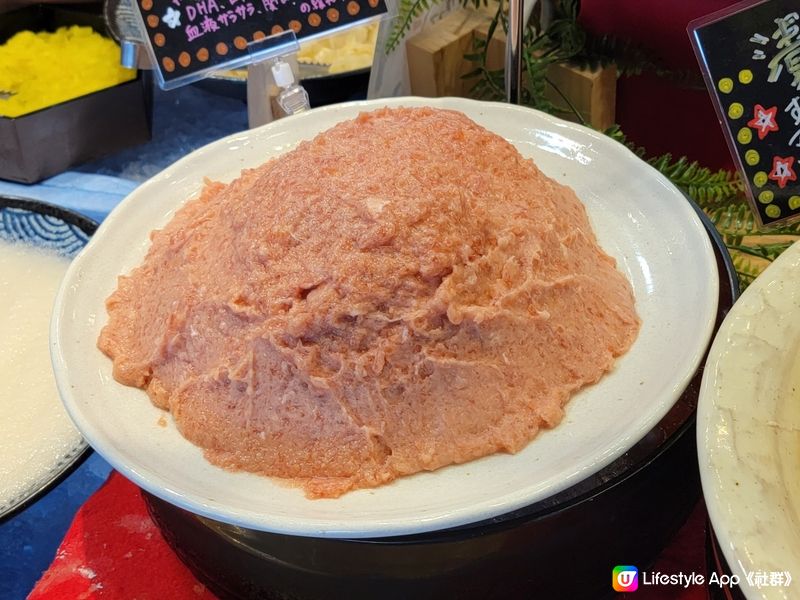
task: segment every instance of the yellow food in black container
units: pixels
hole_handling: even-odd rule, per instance
[[[0,47],[0,94],[0,116],[17,117],[134,79],[137,72],[120,66],[120,49],[113,40],[103,37],[89,27],[71,26],[58,28],[54,33],[23,31],[16,34]]]

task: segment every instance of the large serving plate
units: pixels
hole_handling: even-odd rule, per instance
[[[68,257],[73,257],[84,247],[96,227],[94,222],[73,212],[45,203],[29,199],[0,196],[0,240],[29,245]],[[88,449],[87,443],[71,426],[68,419],[63,418],[63,428],[52,423],[48,429],[40,431],[36,438],[24,440],[30,452],[48,458],[30,463],[22,477],[15,478],[8,490],[15,490],[0,502],[0,520],[7,518],[25,507],[54,486],[84,458]],[[57,397],[52,397],[52,407],[24,404],[25,398],[0,398],[1,402],[15,402],[26,418],[40,422],[41,411],[62,410]],[[8,423],[0,422],[0,435],[10,435]],[[40,374],[42,378],[53,377],[49,368]],[[13,282],[21,286],[27,285],[25,281]]]
[[[323,537],[375,537],[431,531],[478,521],[531,504],[564,489],[604,467],[644,436],[668,411],[688,383],[706,349],[716,313],[719,285],[712,247],[697,215],[677,189],[623,146],[593,131],[526,108],[465,100],[402,98],[344,104],[322,108],[220,140],[187,156],[138,188],[108,217],[84,253],[71,266],[58,297],[52,328],[53,357],[59,388],[68,411],[88,440],[111,464],[142,487],[165,500],[199,514],[252,529]],[[517,455],[500,455],[405,478],[378,489],[354,491],[336,500],[306,500],[301,491],[256,475],[223,471],[205,461],[200,450],[182,438],[173,425],[159,426],[163,413],[152,406],[143,391],[121,386],[111,378],[111,363],[94,345],[106,318],[104,299],[115,289],[117,277],[140,263],[149,245],[149,232],[166,224],[180,205],[200,190],[204,177],[225,181],[235,178],[242,168],[255,166],[345,119],[384,106],[432,106],[458,110],[512,142],[526,156],[533,157],[544,172],[574,188],[586,206],[600,242],[632,283],[642,326],[637,342],[606,378],[571,399],[563,424],[545,432]]]
[[[740,588],[749,599],[797,597],[800,586],[800,243],[795,243],[768,268],[745,292],[727,316],[716,337],[708,358],[698,406],[698,450],[702,484],[711,522],[727,563],[740,580]],[[787,573],[796,580],[785,587]]]

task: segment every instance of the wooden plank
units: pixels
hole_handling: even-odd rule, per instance
[[[472,52],[474,33],[475,28],[488,18],[482,13],[468,9],[459,9],[450,12],[442,18],[426,27],[418,34],[408,39],[406,45],[412,94],[426,97],[465,96],[474,82],[465,81],[461,78],[473,68],[469,62],[464,59],[464,55]]]
[[[556,63],[548,68],[547,77],[569,100],[588,124],[601,131],[606,129],[615,123],[615,112],[617,71],[615,65],[591,71]],[[494,70],[504,68],[505,56],[505,34],[498,26],[489,44],[487,55],[487,69]],[[579,121],[560,94],[551,86],[547,86],[547,98],[557,107],[563,110],[557,115],[568,120]],[[488,33],[489,21],[475,27],[475,37],[485,40]]]

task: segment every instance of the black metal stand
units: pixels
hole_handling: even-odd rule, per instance
[[[522,57],[523,33],[525,24],[524,17],[524,0],[509,0],[508,27],[508,33],[506,47],[505,82],[507,101],[512,104],[521,104],[522,77]]]

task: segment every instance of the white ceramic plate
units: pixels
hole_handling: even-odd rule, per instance
[[[401,99],[335,104],[220,140],[185,157],[134,191],[105,221],[83,254],[72,264],[59,295],[52,330],[53,357],[60,393],[75,423],[98,452],[135,483],[163,499],[201,515],[253,529],[325,537],[375,537],[428,531],[473,522],[519,508],[558,492],[599,470],[644,436],[672,406],[695,371],[708,344],[717,306],[718,280],[713,251],[700,220],[677,188],[621,145],[596,132],[529,109],[502,104],[455,99]],[[545,173],[572,186],[587,207],[600,242],[631,281],[643,324],[637,342],[609,376],[571,399],[564,422],[553,431],[546,431],[518,455],[495,455],[471,463],[404,478],[381,488],[351,492],[336,500],[306,500],[301,492],[256,475],[226,472],[205,462],[200,450],[182,438],[171,423],[166,429],[156,424],[162,413],[152,406],[144,392],[117,384],[111,377],[111,362],[94,347],[106,315],[104,300],[116,287],[116,277],[139,265],[149,245],[148,232],[165,225],[182,202],[200,190],[203,177],[226,181],[236,178],[241,168],[255,166],[359,112],[385,106],[432,106],[460,110],[479,123],[512,141],[523,154],[534,158]]]
[[[800,243],[795,243],[749,286],[723,322],[710,351],[701,388],[697,417],[699,463],[706,504],[719,543],[729,566],[740,577],[742,590],[749,599],[797,598],[800,590]],[[796,581],[790,587],[757,585],[758,572],[790,573]]]

